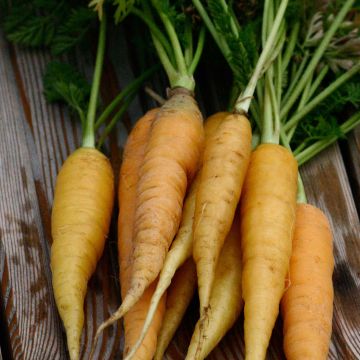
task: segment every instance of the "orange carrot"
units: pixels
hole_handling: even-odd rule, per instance
[[[311,359],[316,360],[327,359],[332,329],[333,299],[333,292],[332,275],[334,264],[332,237],[329,223],[324,213],[315,207],[307,204],[298,204],[293,242],[293,250],[290,263],[290,286],[284,294],[281,305],[282,313],[284,320],[284,348],[287,360]]]
[[[188,184],[197,171],[202,150],[204,137],[201,114],[193,97],[185,90],[180,88],[172,91],[170,98],[160,109],[152,126],[142,165],[139,174],[139,180],[136,192],[136,204],[134,226],[134,248],[131,281],[129,289],[120,308],[105,322],[98,328],[96,339],[103,329],[119,319],[136,303],[150,284],[155,280],[162,268],[166,254],[180,224],[183,202]]]
[[[197,269],[201,316],[207,313],[219,255],[225,239],[230,229],[239,199],[250,157],[251,149],[251,129],[249,121],[245,116],[237,114],[225,115],[213,135],[207,140],[204,152],[203,165],[199,187],[196,197],[196,203],[194,225],[194,244],[193,254]]]
[[[245,305],[245,321],[244,325],[245,339],[246,359],[251,360],[265,359],[266,351],[269,341],[279,310],[280,301],[284,291],[285,278],[288,271],[292,245],[292,236],[295,223],[295,219],[297,184],[297,163],[290,151],[279,145],[273,144],[261,144],[252,154],[249,167],[244,186],[241,202],[241,229],[243,269],[242,280],[242,288]]]
[[[52,279],[55,299],[66,333],[68,346],[71,359],[78,359],[80,347],[80,339],[84,321],[84,314],[83,307],[88,281],[95,270],[97,262],[102,254],[110,223],[114,194],[114,185],[113,172],[109,161],[102,153],[95,149],[82,147],[72,153],[64,163],[57,177],[51,221],[53,243],[51,249],[51,261]]]
[[[120,273],[120,278],[122,298],[125,298],[130,285],[133,247],[133,235],[135,208],[136,190],[139,177],[139,170],[142,164],[147,143],[148,143],[151,127],[158,112],[157,108],[146,113],[136,124],[129,136],[124,151],[123,160],[120,172],[119,193],[119,205],[120,209],[118,221],[118,241]],[[154,282],[144,293],[140,299],[126,315],[124,318],[125,339],[124,356],[132,346],[133,346],[140,334],[156,284]],[[141,345],[136,352],[136,359],[152,359],[155,352],[157,340],[157,336],[165,309],[165,295],[160,301],[149,329]]]

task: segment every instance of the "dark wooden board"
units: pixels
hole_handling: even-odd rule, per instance
[[[9,341],[13,359],[66,359],[65,339],[53,300],[49,265],[50,233],[50,213],[56,176],[63,161],[80,143],[80,133],[78,125],[72,121],[63,107],[47,105],[43,97],[41,80],[45,65],[50,58],[46,52],[34,52],[10,47],[0,36],[0,222],[2,230],[0,258],[1,297],[9,331]],[[334,331],[329,359],[360,359],[360,303],[360,256],[359,221],[355,206],[354,184],[359,184],[359,128],[347,144],[350,156],[346,160],[346,169],[338,145],[324,152],[314,161],[304,167],[302,173],[310,202],[324,210],[329,216],[334,232],[336,267],[334,276],[335,294]],[[92,338],[96,328],[120,303],[116,269],[110,260],[116,259],[116,243],[115,226],[113,226],[107,248],[91,281],[85,303],[86,323],[82,339],[82,359],[88,358]],[[107,102],[119,89],[127,84],[133,77],[124,39],[119,36],[105,63],[105,71],[102,83],[102,95]],[[129,128],[152,102],[144,105],[138,98],[129,109],[128,115],[108,143],[109,156],[117,173],[121,160],[121,152]],[[209,357],[214,360],[243,359],[243,318],[241,318]],[[167,352],[166,359],[183,359],[197,315],[197,304],[196,299],[190,307],[182,324]],[[95,359],[121,359],[122,339],[121,325],[105,332],[98,345]],[[279,319],[272,338],[268,359],[284,359],[281,348],[281,319]],[[90,55],[78,54],[75,58],[89,77],[93,63]],[[351,174],[351,190],[346,170]],[[46,311],[38,312],[46,302]]]
[[[44,231],[36,191],[34,174],[31,166],[30,155],[33,151],[26,140],[26,133],[29,132],[10,60],[8,47],[0,33],[0,96],[1,100],[0,113],[0,132],[1,136],[0,147],[1,158],[0,197],[0,211],[1,239],[3,252],[0,271],[2,300],[6,318],[13,359],[30,359],[61,358],[65,356],[64,346],[59,319],[56,315],[54,301],[51,289],[49,264]]]

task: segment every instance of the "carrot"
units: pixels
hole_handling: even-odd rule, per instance
[[[192,258],[189,258],[176,272],[173,278],[170,286],[167,291],[166,311],[158,337],[158,342],[155,355],[153,360],[161,360],[180,323],[193,296],[196,288],[196,268]]]
[[[132,260],[133,244],[133,234],[135,207],[136,189],[139,177],[139,170],[142,164],[144,153],[149,137],[151,126],[159,109],[153,109],[145,114],[136,124],[129,136],[124,151],[123,160],[120,172],[119,193],[119,205],[120,209],[118,221],[118,244],[119,254],[120,276],[122,298],[126,298],[125,297],[130,285]],[[124,317],[125,340],[124,355],[125,357],[130,348],[132,348],[140,333],[147,313],[151,298],[155,289],[156,283],[153,283],[144,293],[140,299]],[[163,296],[159,303],[149,330],[136,353],[136,359],[152,359],[156,348],[157,336],[165,309],[165,296]]]
[[[218,258],[225,239],[230,229],[239,199],[250,157],[251,149],[251,129],[249,121],[245,116],[237,114],[229,114],[221,121],[216,132],[208,139],[204,152],[203,165],[199,187],[196,197],[196,201],[194,225],[194,245],[193,254],[197,269],[201,314],[207,311],[209,304]]]
[[[155,292],[152,298],[149,310],[142,333],[134,347],[128,354],[128,358],[131,358],[142,342],[144,337],[148,330],[160,299],[170,285],[176,271],[192,254],[193,225],[195,206],[195,198],[199,183],[201,170],[199,170],[189,190],[184,203],[181,223],[176,236],[167,255],[162,269],[159,278],[158,284]],[[219,124],[228,113],[218,113],[208,118],[204,127],[205,137],[208,138],[217,128]],[[183,305],[192,298],[182,300]],[[188,296],[193,295],[188,292],[187,291]],[[182,320],[180,316],[179,321]]]
[[[208,322],[197,322],[187,353],[186,359],[203,359],[212,351],[229,329],[233,326],[241,311],[243,305],[241,287],[241,250],[239,222],[240,224],[239,213],[236,213],[231,229],[226,239],[219,258],[215,276],[214,284],[210,299],[210,306],[212,310],[209,315]]]
[[[55,300],[66,331],[68,347],[71,359],[77,359],[80,347],[80,337],[84,322],[83,305],[87,287],[87,283],[94,270],[103,250],[110,222],[114,195],[114,185],[113,172],[109,160],[101,153],[93,148],[80,148],[69,156],[63,165],[57,177],[51,222],[53,243],[51,249],[51,262],[52,278]]]
[[[134,223],[134,248],[131,280],[129,289],[120,308],[106,321],[98,329],[95,340],[103,329],[121,318],[140,298],[148,286],[156,279],[162,268],[166,254],[180,224],[183,202],[188,184],[192,179],[198,168],[204,138],[201,114],[193,97],[185,89],[174,89],[168,101],[160,109],[152,126],[142,165],[139,172],[139,180],[136,191],[136,203]]]
[[[249,167],[244,186],[241,204],[241,228],[243,273],[242,277],[243,297],[245,304],[245,321],[244,325],[245,337],[246,359],[264,359],[272,330],[278,314],[279,304],[284,291],[284,282],[289,266],[292,244],[292,235],[295,223],[296,196],[297,186],[297,163],[290,151],[279,145],[273,144],[261,144],[252,154]]]
[[[306,359],[327,359],[332,329],[333,297],[332,275],[334,264],[332,236],[328,220],[322,211],[313,206],[305,204],[298,204],[296,214],[296,221],[293,242],[293,251],[290,263],[290,286],[284,294],[281,304],[281,308],[284,321],[284,349],[287,360]]]

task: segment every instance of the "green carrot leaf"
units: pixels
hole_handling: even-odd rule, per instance
[[[52,103],[55,102],[62,102],[68,105],[79,114],[80,118],[86,113],[89,100],[91,87],[84,77],[75,69],[71,65],[55,61],[48,63],[43,81],[44,87],[44,94],[48,102]]]
[[[51,51],[54,55],[58,55],[66,52],[82,41],[85,37],[94,22],[96,18],[96,14],[92,10],[87,7],[77,7],[79,8],[72,9],[70,13],[63,23],[60,25],[55,34],[51,46]]]

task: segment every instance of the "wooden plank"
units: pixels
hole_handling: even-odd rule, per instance
[[[47,246],[51,243],[50,228],[50,213],[56,177],[61,165],[66,158],[80,143],[80,133],[79,126],[70,119],[68,113],[64,111],[63,107],[48,105],[43,96],[42,76],[44,72],[46,64],[50,59],[48,54],[44,52],[34,52],[15,48],[13,64],[17,74],[17,82],[22,94],[23,107],[27,109],[27,122],[30,127],[28,142],[32,145],[31,161],[35,177],[37,194],[42,212],[42,221],[45,225]],[[85,326],[82,336],[82,347],[81,358],[86,360],[89,356],[93,337],[98,326],[115,310],[119,303],[117,292],[117,287],[114,280],[115,276],[110,266],[108,245],[94,275],[90,280],[84,306],[85,312]],[[95,358],[108,359],[114,359],[120,348],[120,326],[116,326],[102,336],[98,344]],[[85,72],[89,72],[90,62],[82,61]],[[108,243],[116,241],[116,237],[110,235]]]
[[[26,128],[25,118],[10,60],[8,48],[0,32],[0,97],[1,101],[0,112],[0,132],[1,136],[0,147],[1,160],[0,167],[0,218],[1,230],[0,234],[3,252],[3,258],[0,271],[1,279],[1,292],[4,305],[12,352],[11,356],[15,359],[43,359],[48,358],[59,359],[65,356],[59,320],[55,314],[54,300],[51,294],[50,274],[45,237],[41,221],[29,155],[33,149],[28,147],[25,134]]]

